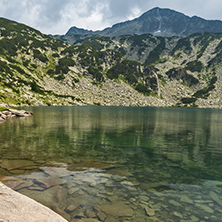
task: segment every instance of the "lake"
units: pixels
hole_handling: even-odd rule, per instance
[[[81,219],[85,221],[103,221],[107,222],[130,221],[136,222],[151,221],[171,222],[176,221],[222,221],[222,110],[202,109],[117,107],[29,107],[25,109],[34,113],[33,117],[11,119],[0,124],[0,180],[11,188],[36,200],[56,211],[68,220],[75,219]]]

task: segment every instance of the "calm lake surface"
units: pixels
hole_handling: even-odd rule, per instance
[[[222,110],[200,109],[148,108],[113,107],[30,107],[25,109],[34,113],[34,117],[12,119],[0,124],[0,180],[17,191],[30,197],[48,206],[69,220],[74,219],[81,219],[85,221],[104,221],[108,222],[129,221],[137,222],[150,221],[222,221]]]

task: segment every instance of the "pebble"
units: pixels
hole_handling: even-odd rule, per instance
[[[182,219],[183,217],[183,215],[182,214],[178,212],[174,212],[173,215]]]
[[[105,220],[107,216],[104,212],[100,211],[97,213],[97,218],[98,216],[99,220],[104,221],[105,221]]]
[[[169,203],[177,207],[181,207],[181,204],[177,202],[174,200],[170,200]]]
[[[222,201],[215,192],[211,191],[209,194],[209,195],[216,203],[222,207]]]
[[[191,217],[191,221],[194,222],[198,222],[199,220],[196,216],[192,215]]]
[[[69,195],[71,195],[80,190],[81,189],[77,187],[73,187],[69,189],[68,190]]]
[[[66,211],[70,213],[71,212],[75,211],[77,208],[75,205],[70,205],[70,206],[66,208]]]
[[[155,210],[152,209],[147,206],[145,206],[144,209],[146,213],[149,217],[155,216]]]
[[[197,203],[196,205],[195,203],[195,207],[196,207],[208,213],[213,214],[214,212],[214,210],[213,210],[209,207],[206,205]]]
[[[193,200],[192,200],[187,196],[183,195],[180,199],[181,202],[190,203],[188,204],[193,204],[194,203]]]

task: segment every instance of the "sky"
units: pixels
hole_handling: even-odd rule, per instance
[[[222,15],[221,11],[222,7],[222,0],[0,0],[0,16],[9,19],[28,25],[40,31],[45,34],[64,34],[73,26],[90,30],[101,30],[117,23],[136,18],[143,14],[145,12],[155,7],[166,8],[172,9],[190,16],[198,16],[205,19],[216,20],[214,19],[222,20]]]

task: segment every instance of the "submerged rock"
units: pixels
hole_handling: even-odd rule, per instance
[[[51,209],[60,215],[64,218],[68,220],[69,222],[71,219],[70,215],[63,210],[57,205],[55,205],[52,207],[53,208]]]
[[[104,205],[100,207],[100,210],[107,214],[108,215],[115,215],[115,217],[132,217],[134,214],[134,210],[129,206],[124,203],[115,203],[117,204],[109,205]]]
[[[67,207],[66,210],[69,214],[70,213],[76,210],[77,208],[77,206],[73,205],[71,205]]]
[[[145,206],[144,209],[146,213],[149,217],[155,216],[155,210],[152,209],[147,206]]]
[[[214,212],[215,211],[206,205],[197,203],[196,205],[195,203],[195,207],[196,207],[208,213],[213,214]]]
[[[35,183],[40,184],[45,187],[48,188],[59,185],[62,185],[66,183],[66,181],[60,178],[56,177],[50,177],[46,178],[40,178],[36,180],[35,179]]]
[[[36,165],[33,161],[22,159],[11,159],[13,160],[5,159],[7,160],[3,160],[1,164],[0,164],[3,169],[8,169],[6,170],[10,171],[18,169],[28,169],[26,168],[34,169],[32,168],[37,167],[37,163]]]
[[[209,194],[212,199],[218,204],[222,207],[222,201],[219,197],[215,192],[211,191]]]

